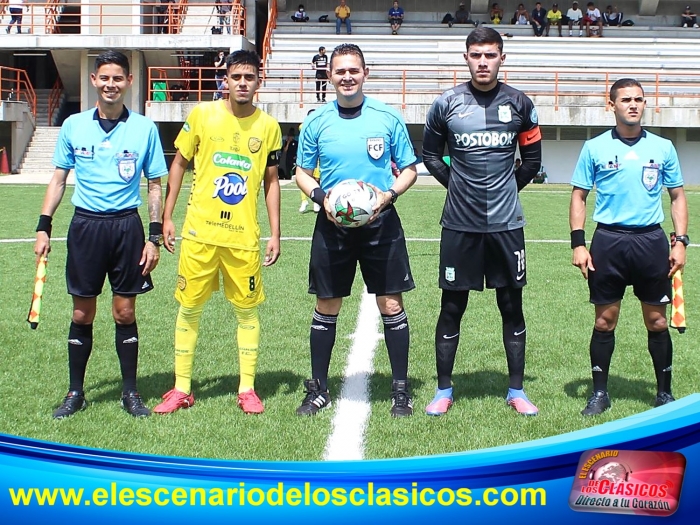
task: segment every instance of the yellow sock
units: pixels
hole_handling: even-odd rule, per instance
[[[301,199],[302,203],[307,201],[307,195],[302,191],[300,191]]]
[[[260,325],[257,307],[245,309],[233,306],[238,321],[237,338],[239,357],[240,374],[239,393],[253,389],[256,369],[260,336]]]
[[[175,343],[175,388],[180,391],[189,394],[191,390],[191,381],[195,349],[198,336],[199,322],[203,309],[203,305],[191,308],[187,308],[181,305],[176,320]]]

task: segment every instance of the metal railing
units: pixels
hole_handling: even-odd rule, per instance
[[[63,85],[59,76],[52,87],[49,95],[48,104],[48,124],[49,126],[53,125],[54,113],[60,109],[61,98],[63,91]]]
[[[276,28],[278,12],[277,9],[277,0],[268,0],[269,7],[268,10],[268,19],[262,47],[262,57],[261,57],[263,65],[267,65],[267,59],[272,51],[272,46],[271,42],[274,29]],[[263,70],[263,79],[264,77],[265,70]]]
[[[628,76],[638,79],[644,87],[649,107],[658,112],[660,108],[671,105],[695,107],[700,99],[700,73],[669,70],[662,71],[561,68],[549,71],[541,68],[502,68],[500,79],[532,96],[543,96],[557,111],[562,107],[590,106],[592,98],[595,105],[606,106],[610,88],[616,79]],[[470,74],[466,68],[434,70],[424,69],[375,69],[370,66],[370,75],[363,90],[371,96],[376,94],[402,108],[418,105],[428,105],[442,92],[468,79]],[[266,68],[262,84],[255,99],[266,102],[281,102],[302,105],[316,100],[315,81],[315,71],[309,68]],[[189,68],[190,76],[187,80],[197,87],[188,91],[188,101],[210,100],[216,90],[213,67]],[[153,86],[150,79],[160,78],[160,71],[167,71],[170,93],[174,84],[185,84],[179,67],[168,68],[149,68],[149,86]],[[150,92],[149,101],[153,98]]]
[[[22,33],[41,34],[95,34],[99,35],[140,34],[203,34],[212,33],[212,28],[220,29],[222,34],[245,35],[245,10],[242,0],[232,0],[230,13],[225,14],[217,12],[219,5],[215,1],[191,3],[186,0],[173,0],[167,3],[161,3],[156,0],[141,2],[136,7],[131,3],[116,3],[82,2],[68,3],[63,0],[46,0],[42,2],[25,3],[26,10],[22,15]]]
[[[4,66],[0,66],[0,98],[4,101],[23,101],[27,103],[32,114],[36,119],[37,103],[36,94],[29,78],[25,70]]]

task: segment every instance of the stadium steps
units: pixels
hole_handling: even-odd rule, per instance
[[[50,93],[51,95],[51,89],[35,89],[36,99],[37,97],[36,118],[36,126],[49,126],[53,124],[48,121],[48,112]],[[59,105],[57,109],[54,113],[54,119],[58,118],[59,111],[65,97],[64,93],[62,93],[59,101]]]
[[[181,29],[180,35],[210,35],[212,26],[218,26],[218,18],[214,11],[214,8],[210,5],[205,6],[194,3],[187,3],[187,9]]]
[[[24,175],[53,174],[54,166],[52,160],[54,151],[60,131],[60,127],[54,126],[37,126],[19,168],[19,174]]]

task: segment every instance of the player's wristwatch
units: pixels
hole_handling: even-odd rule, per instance
[[[686,247],[690,244],[690,240],[688,235],[676,235],[675,237],[675,241],[681,243]]]
[[[152,243],[157,247],[159,247],[163,245],[163,236],[164,235],[161,234],[157,235],[149,235],[148,240],[148,241]]]
[[[394,189],[390,188],[387,190],[391,195],[391,204],[394,204],[398,198],[399,195],[398,194]]]

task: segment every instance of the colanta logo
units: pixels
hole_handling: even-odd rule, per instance
[[[215,152],[212,159],[215,166],[232,169],[237,169],[241,171],[249,171],[252,167],[251,159],[244,156],[232,153],[220,152]]]
[[[242,201],[247,194],[247,179],[236,173],[229,173],[220,177],[219,177],[214,181],[215,187],[212,198],[220,198],[225,204],[234,205]]]

